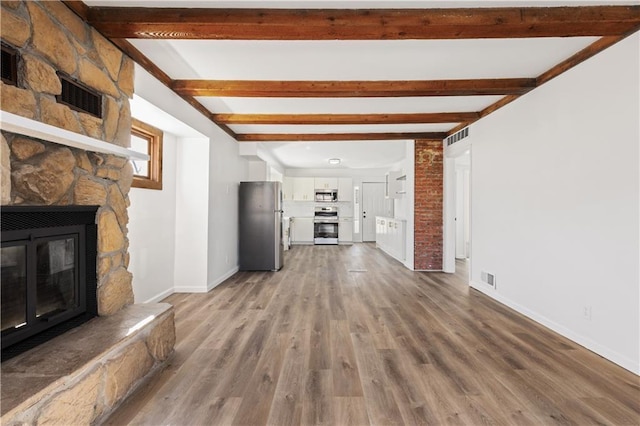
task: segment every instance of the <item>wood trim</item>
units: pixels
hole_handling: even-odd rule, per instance
[[[613,36],[603,37],[550,69],[536,78],[536,85],[538,86],[547,82],[584,61],[590,58],[598,53],[627,37],[625,34],[620,36]]]
[[[214,120],[219,123],[232,124],[301,124],[312,125],[335,124],[399,124],[422,123],[445,123],[469,121],[479,118],[478,112],[444,112],[442,113],[420,113],[398,114],[213,114]]]
[[[86,22],[88,22],[90,7],[86,5],[83,1],[71,0],[63,0],[62,2],[82,19]]]
[[[457,80],[391,81],[282,81],[260,80],[175,80],[172,84],[172,89],[181,95],[200,96],[245,97],[283,97],[287,98],[328,97],[397,97],[432,96],[461,96],[522,94],[534,88],[536,83],[535,79],[525,78],[515,78],[513,79],[461,79]]]
[[[490,114],[500,108],[512,102],[521,96],[512,95],[510,96],[506,96],[502,98],[502,99],[487,107],[480,112],[480,118],[484,117]]]
[[[377,40],[554,37],[621,35],[640,24],[640,5],[622,6],[535,7],[473,8],[443,9],[236,9],[110,7],[92,7],[89,11],[89,22],[100,32],[110,38],[185,39],[268,40]]]
[[[171,88],[173,81],[169,75],[162,70],[144,54],[129,42],[124,39],[111,39],[110,41],[118,47],[134,61],[167,87]]]
[[[149,189],[162,190],[163,160],[163,134],[162,130],[134,118],[132,118],[131,133],[141,138],[148,140],[149,146],[149,177],[133,175],[132,187],[144,188]]]
[[[618,36],[603,37],[599,39],[585,48],[553,67],[536,78],[536,87],[540,86],[597,54],[609,47],[624,39],[636,31],[633,31],[626,34]],[[485,117],[490,114],[519,98],[522,95],[508,95],[491,105],[483,109],[479,114],[479,118],[459,125],[448,132],[447,136],[451,135],[481,118]]]
[[[303,134],[238,134],[237,137],[238,142],[284,142],[307,141],[360,141],[383,140],[413,140],[417,139],[432,140],[442,140],[447,136],[447,132],[406,132],[402,133],[331,133],[311,134],[307,133]]]
[[[179,96],[195,109],[217,125],[230,136],[234,138],[236,137],[235,133],[225,124],[215,122],[211,112],[203,105],[192,96],[182,94],[175,92],[172,88],[172,84],[174,80],[138,49],[125,39],[119,38],[111,38],[103,34],[108,39],[124,53],[153,76]],[[90,25],[92,25],[87,19],[89,15],[94,8],[88,6],[82,1],[64,1],[63,3]]]
[[[111,39],[110,41],[118,47],[133,60],[153,76],[187,102],[199,112],[219,126],[224,131],[235,139],[235,133],[227,126],[221,123],[216,122],[212,113],[192,96],[175,92],[172,87],[174,80],[162,70],[159,67],[128,41],[123,39]]]

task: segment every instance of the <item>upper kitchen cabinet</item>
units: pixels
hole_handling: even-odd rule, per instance
[[[293,178],[293,200],[298,201],[314,201],[315,197],[314,178],[302,177]]]
[[[342,178],[338,178],[338,187],[337,185],[338,193],[338,201],[353,202],[353,178],[344,178],[340,177]]]
[[[284,177],[283,180],[282,187],[282,191],[283,201],[290,201],[294,200],[294,178],[286,177]]]
[[[315,189],[322,189],[320,190],[329,189],[339,189],[338,184],[338,178],[332,178],[319,177],[315,178]]]

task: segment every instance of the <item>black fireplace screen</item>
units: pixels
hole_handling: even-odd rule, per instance
[[[96,229],[95,220],[96,206],[32,207],[10,207],[2,207],[1,288],[1,312],[2,356],[3,360],[32,347],[84,322],[97,315],[96,296]]]

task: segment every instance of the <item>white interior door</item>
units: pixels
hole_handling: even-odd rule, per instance
[[[363,226],[362,231],[362,238],[363,242],[376,242],[375,221],[376,216],[386,216],[385,203],[385,183],[363,183],[362,198],[362,222]]]

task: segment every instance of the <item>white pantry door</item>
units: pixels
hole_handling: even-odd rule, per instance
[[[376,242],[376,216],[386,216],[385,203],[385,183],[371,183],[363,182],[362,201],[362,221],[363,225],[362,232],[362,242]]]

